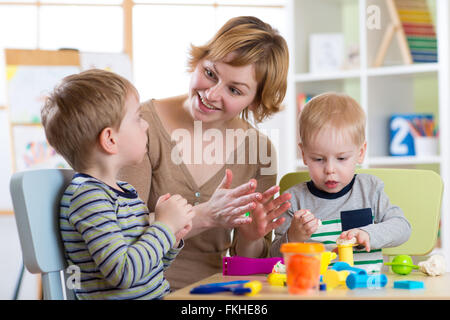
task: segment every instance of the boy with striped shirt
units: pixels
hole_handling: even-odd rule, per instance
[[[77,299],[160,299],[171,290],[163,273],[183,247],[182,237],[190,230],[193,216],[192,208],[182,196],[167,194],[159,198],[154,212],[150,215],[144,202],[139,198],[135,189],[128,183],[116,180],[117,174],[122,167],[140,163],[146,153],[148,123],[141,117],[139,96],[133,85],[126,79],[111,72],[95,69],[65,77],[48,98],[41,112],[47,140],[68,162],[76,172],[61,201],[60,212],[60,228],[68,263],[79,267],[81,276],[79,288],[75,289]]]
[[[381,248],[397,246],[408,240],[412,228],[400,208],[391,204],[384,190],[384,183],[375,176],[364,174],[355,174],[355,167],[363,162],[367,146],[365,138],[365,113],[356,101],[347,95],[332,93],[325,93],[314,98],[305,105],[300,115],[299,125],[300,141],[299,146],[301,150],[304,163],[307,167],[312,181],[299,184],[286,191],[292,194],[290,209],[285,213],[286,222],[275,231],[275,238],[271,250],[272,255],[279,256],[279,248],[283,242],[322,242],[329,251],[335,249],[337,239],[346,240],[355,239],[359,246],[354,249],[354,263],[356,267],[364,268],[369,272],[380,272],[383,261]]]

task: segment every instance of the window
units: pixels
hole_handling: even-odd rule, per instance
[[[48,6],[41,6],[39,14],[39,47],[43,49],[56,50],[60,48],[75,48],[83,52],[123,52],[123,9],[119,6],[108,6],[104,7],[100,6]]]
[[[133,56],[133,80],[143,101],[150,98],[162,98],[187,93],[189,82],[189,75],[187,71],[187,61],[190,44],[200,45],[209,40],[220,27],[231,17],[241,15],[254,15],[271,24],[286,36],[284,0],[152,0],[41,0],[0,0],[0,59],[4,60],[4,48],[56,50],[62,48],[73,48],[85,52],[125,52]],[[4,63],[0,63],[0,139],[7,150],[11,150],[11,141],[6,92],[5,69]],[[3,152],[0,156],[0,184],[0,192],[8,195],[8,183],[11,172],[12,157],[9,152]],[[11,210],[10,197],[4,197],[0,204],[0,212]]]
[[[286,34],[284,0],[219,0],[176,0],[136,0],[47,0],[43,1],[23,0],[0,0],[0,29],[2,33],[0,40],[0,50],[7,48],[56,50],[62,48],[74,48],[84,52],[125,52],[133,54],[133,80],[141,94],[141,99],[158,98],[180,94],[187,92],[189,77],[187,70],[187,54],[190,44],[201,44],[208,40],[223,23],[233,16],[242,15],[254,15],[276,27],[281,33]],[[0,82],[0,105],[5,106],[4,88],[5,86],[3,78]]]
[[[284,21],[284,9],[280,7],[264,7],[229,5],[225,6],[215,5],[203,5],[199,3],[213,3],[206,0],[194,5],[169,5],[165,4],[157,5],[135,5],[133,11],[133,44],[134,80],[143,100],[150,98],[161,98],[186,93],[188,89],[189,77],[187,70],[187,61],[190,44],[200,45],[208,41],[221,26],[231,17],[239,15],[254,15],[276,27],[283,34],[285,30]]]

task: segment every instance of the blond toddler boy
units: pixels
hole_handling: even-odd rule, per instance
[[[270,252],[274,256],[279,256],[281,244],[287,242],[322,242],[328,250],[333,250],[338,240],[349,240],[354,238],[359,246],[354,251],[355,266],[365,269],[369,272],[379,272],[383,262],[381,248],[397,246],[408,240],[411,228],[402,211],[398,206],[392,205],[384,191],[384,183],[375,176],[364,174],[355,174],[356,167],[363,162],[367,147],[365,136],[365,113],[356,101],[347,95],[334,93],[324,93],[314,98],[305,105],[300,115],[299,125],[300,141],[299,145],[304,163],[308,169],[312,181],[299,184],[286,191],[292,194],[291,207],[284,215],[286,219],[285,223],[275,230],[275,239]]]

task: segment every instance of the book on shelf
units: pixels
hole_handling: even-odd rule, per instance
[[[299,124],[298,122],[300,113],[304,105],[310,100],[311,100],[314,95],[303,93],[298,93],[297,96],[297,109],[296,120],[297,118],[296,125],[296,136],[297,146],[300,141],[299,134]],[[301,153],[298,147],[297,149],[297,158],[301,158]]]
[[[299,115],[304,105],[310,100],[311,100],[314,95],[312,95],[304,93],[298,93],[297,98],[297,115]]]

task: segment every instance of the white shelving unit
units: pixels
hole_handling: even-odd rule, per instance
[[[345,92],[359,101],[368,116],[367,127],[368,151],[363,167],[410,167],[425,166],[437,171],[444,181],[444,194],[442,204],[441,235],[441,248],[436,250],[445,255],[450,268],[450,196],[447,188],[450,184],[450,132],[448,126],[450,122],[450,71],[449,66],[450,52],[449,48],[450,38],[450,5],[447,0],[427,0],[433,14],[438,40],[438,63],[403,65],[397,44],[393,41],[387,53],[384,66],[376,68],[372,67],[376,53],[387,25],[388,14],[385,0],[291,0],[286,3],[291,33],[288,39],[291,52],[288,105],[283,115],[290,130],[294,127],[297,116],[297,94],[302,93],[314,95],[328,91]],[[439,154],[435,156],[419,157],[389,157],[389,117],[392,113],[425,112],[434,114],[440,127]],[[346,45],[352,44],[358,46],[360,55],[360,62],[357,68],[317,74],[309,72],[309,36],[314,33],[335,33],[340,32],[344,34]],[[304,167],[302,161],[294,155],[295,159],[280,159],[280,175]],[[368,28],[366,24],[368,17],[367,6],[375,6],[380,9],[380,29]],[[295,134],[282,135],[284,144],[280,148],[280,155],[292,147],[295,151],[297,142]]]

